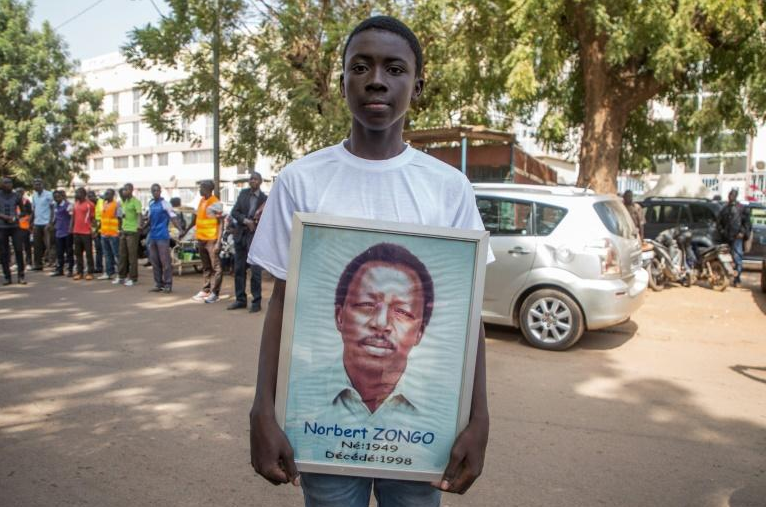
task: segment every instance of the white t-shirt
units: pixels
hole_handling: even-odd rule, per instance
[[[312,153],[286,166],[272,188],[249,251],[248,262],[259,265],[280,279],[286,280],[293,212],[308,212],[347,217],[476,230],[485,230],[477,208],[473,190],[467,178],[455,168],[409,146],[400,154],[388,160],[370,160],[359,158],[348,151],[342,143]],[[494,261],[491,248],[488,253],[488,263]]]

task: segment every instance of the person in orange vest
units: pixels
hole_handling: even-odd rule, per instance
[[[105,192],[100,211],[100,232],[103,254],[104,254],[106,271],[102,275],[98,277],[98,280],[110,280],[115,276],[118,264],[119,242],[119,234],[122,215],[122,208],[120,203],[115,197],[115,190],[110,188]]]
[[[32,204],[30,200],[26,198],[24,188],[17,188],[16,192],[21,202],[19,206],[20,217],[19,220],[20,235],[22,244],[22,249],[25,256],[25,262],[26,270],[31,270],[32,266],[31,226],[32,210]]]
[[[196,294],[192,299],[209,303],[214,303],[218,301],[223,275],[219,254],[221,245],[223,205],[213,193],[214,183],[208,179],[199,183],[199,190],[201,198],[196,213],[192,218],[190,228],[196,226],[196,238],[203,269],[204,283],[201,291]]]

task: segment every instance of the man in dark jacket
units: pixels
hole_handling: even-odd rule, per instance
[[[4,278],[3,285],[9,285],[11,281],[10,258],[9,242],[12,244],[16,259],[18,279],[19,284],[25,284],[24,268],[25,269],[19,223],[22,216],[22,202],[19,196],[13,189],[13,181],[7,177],[3,177],[0,181],[0,259]]]
[[[247,307],[246,280],[246,272],[249,266],[250,272],[250,286],[253,299],[249,312],[254,313],[261,310],[261,267],[257,265],[248,265],[247,260],[248,253],[260,216],[268,196],[259,189],[263,179],[259,173],[253,172],[249,179],[249,187],[241,191],[230,215],[236,222],[234,230],[234,237],[235,253],[234,257],[235,285],[236,300],[228,306],[227,310],[234,310]]]
[[[750,223],[749,216],[746,212],[741,204],[737,202],[738,190],[733,188],[728,195],[728,201],[718,215],[718,228],[722,238],[730,246],[737,274],[733,282],[733,286],[739,286],[741,282],[743,251],[743,244],[750,233]]]

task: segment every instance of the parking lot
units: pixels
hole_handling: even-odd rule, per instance
[[[124,506],[154,505],[279,506],[302,505],[299,491],[291,487],[273,487],[255,476],[249,466],[247,415],[253,392],[257,343],[263,316],[224,310],[225,300],[216,305],[195,304],[188,299],[198,288],[198,276],[177,279],[173,296],[147,294],[148,273],[141,272],[141,285],[131,288],[54,279],[32,272],[27,287],[11,286],[0,291],[0,489],[3,506],[95,505]],[[673,287],[659,293],[648,293],[644,304],[627,324],[586,335],[567,352],[545,352],[526,345],[517,330],[488,327],[488,382],[492,420],[484,474],[466,496],[444,496],[444,506],[762,506],[766,493],[766,296],[759,291],[757,273],[746,273],[744,287],[719,293],[702,287]],[[224,286],[230,292],[233,281],[227,277]]]

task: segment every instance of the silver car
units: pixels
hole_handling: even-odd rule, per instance
[[[474,188],[478,207],[486,229],[490,232],[490,244],[497,260],[487,267],[482,315],[485,322],[519,327],[527,341],[534,346],[550,350],[564,350],[576,343],[585,331],[603,328],[624,322],[641,306],[649,275],[641,266],[641,245],[631,218],[620,200],[616,196],[602,195],[576,188],[509,184],[475,184]]]

